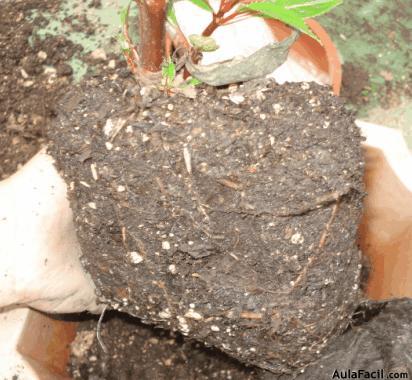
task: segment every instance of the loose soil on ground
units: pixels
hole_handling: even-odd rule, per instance
[[[45,134],[46,127],[54,113],[54,102],[59,95],[65,91],[71,80],[71,69],[67,62],[78,48],[63,37],[51,37],[42,41],[33,37],[33,29],[46,20],[38,17],[32,21],[27,20],[33,10],[40,9],[56,12],[61,1],[0,1],[0,8],[0,151],[0,179],[6,178],[35,154],[46,141]]]
[[[0,163],[0,180],[7,178],[26,162],[47,143],[46,128],[55,114],[55,103],[61,94],[64,94],[73,82],[73,71],[69,61],[74,55],[81,56],[82,47],[73,43],[63,35],[47,36],[43,39],[38,37],[35,31],[49,22],[42,16],[42,12],[47,12],[53,15],[59,11],[61,4],[61,0],[1,0],[0,5]],[[96,73],[103,72],[107,75],[113,74],[113,70],[107,70],[107,62],[93,60],[88,56],[82,56],[89,65],[90,70]],[[84,24],[73,23],[73,28],[82,29],[89,34],[94,32],[84,18]],[[107,55],[108,60],[116,57],[117,68],[124,66],[124,62],[120,56]],[[90,6],[99,6],[98,2],[92,2]],[[66,21],[70,24],[71,18],[67,17]]]

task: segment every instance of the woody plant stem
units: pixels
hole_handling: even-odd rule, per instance
[[[165,54],[165,29],[167,0],[135,0],[139,10],[139,32],[140,40],[138,52],[140,74],[160,72]],[[218,12],[213,13],[213,19],[203,32],[203,36],[209,36],[220,26],[232,20],[240,15],[237,11],[225,17],[226,13],[233,9],[234,6],[238,4],[240,0],[222,0]],[[128,36],[127,29],[125,35]]]
[[[139,31],[140,41],[138,54],[140,59],[140,67],[143,72],[150,72],[155,73],[160,71],[164,56],[165,38],[166,6],[166,0],[136,0],[139,11]]]

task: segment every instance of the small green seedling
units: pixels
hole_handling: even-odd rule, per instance
[[[176,66],[172,59],[171,58],[167,58],[163,64],[162,67],[162,76],[164,81],[164,85],[167,89],[168,88],[172,86],[176,76]]]

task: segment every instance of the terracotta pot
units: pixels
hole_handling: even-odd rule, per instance
[[[301,64],[312,70],[327,74],[329,78],[329,85],[331,85],[335,96],[340,94],[342,78],[342,69],[341,62],[338,51],[325,29],[316,21],[312,19],[307,19],[306,22],[321,42],[319,42],[307,35],[302,34],[292,48],[289,54]],[[282,22],[277,20],[264,19],[267,24],[270,28],[274,36],[277,40],[282,40],[291,34],[291,28],[287,26]],[[242,3],[248,4],[256,0],[242,0]]]
[[[366,123],[357,122],[367,139],[364,148],[366,164],[364,180],[367,192],[364,204],[364,212],[359,229],[359,243],[363,253],[369,261],[370,270],[366,292],[368,297],[375,300],[380,300],[392,298],[412,297],[412,177],[410,169],[412,162],[412,156],[408,149],[400,131]]]
[[[339,95],[340,93],[342,77],[342,68],[338,51],[331,39],[323,27],[319,23],[310,18],[307,23],[322,43],[320,43],[307,35],[302,34],[292,47],[289,54],[303,66],[312,71],[323,73],[328,75],[329,79],[329,83],[332,87],[334,94]],[[292,30],[282,22],[275,20],[271,20],[265,19],[265,21],[271,29],[273,34],[277,40],[282,40],[291,34]]]
[[[0,310],[0,378],[11,379],[14,375],[20,379],[33,380],[70,380],[66,368],[70,353],[70,344],[76,336],[77,323],[54,319],[42,313],[26,308],[17,308],[19,309]]]

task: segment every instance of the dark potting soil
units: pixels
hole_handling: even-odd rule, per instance
[[[76,88],[62,100],[58,120],[50,131],[50,151],[67,183],[85,267],[93,277],[101,301],[150,323],[174,330],[215,347],[244,362],[280,373],[298,370],[318,358],[330,339],[344,332],[359,301],[360,254],[356,244],[356,231],[361,211],[363,162],[358,129],[341,101],[331,95],[327,89],[315,84],[291,84],[280,86],[270,82],[261,88],[202,89],[195,99],[123,89],[116,81],[100,83],[96,80]]]
[[[340,378],[351,378],[344,375],[349,371],[364,371],[357,379],[368,379],[368,373],[376,373],[383,370],[385,374],[397,373],[400,378],[410,378],[412,374],[412,327],[410,323],[410,317],[412,310],[412,301],[406,299],[380,303],[368,302],[360,306],[352,321],[351,328],[342,335],[331,341],[320,360],[306,368],[304,372],[296,375],[275,375],[266,371],[251,367],[246,367],[215,350],[203,348],[199,343],[189,342],[179,335],[143,325],[131,317],[117,313],[107,317],[101,328],[101,336],[108,353],[104,353],[96,337],[96,321],[86,321],[80,325],[77,337],[72,345],[72,353],[68,370],[74,379],[89,380],[130,380],[134,379],[145,380],[157,379],[184,380],[204,380],[208,379],[225,380],[316,380],[331,379],[337,370]]]
[[[258,369],[247,368],[235,360],[216,350],[205,348],[202,344],[186,340],[179,334],[160,329],[155,329],[141,323],[137,319],[121,313],[108,313],[101,328],[101,338],[106,348],[107,354],[103,351],[96,337],[96,320],[81,322],[76,339],[72,344],[72,352],[68,369],[71,376],[75,379],[84,380],[88,379],[101,380],[127,380],[131,379],[146,380],[207,380],[211,379],[230,380],[251,380],[256,378]]]

